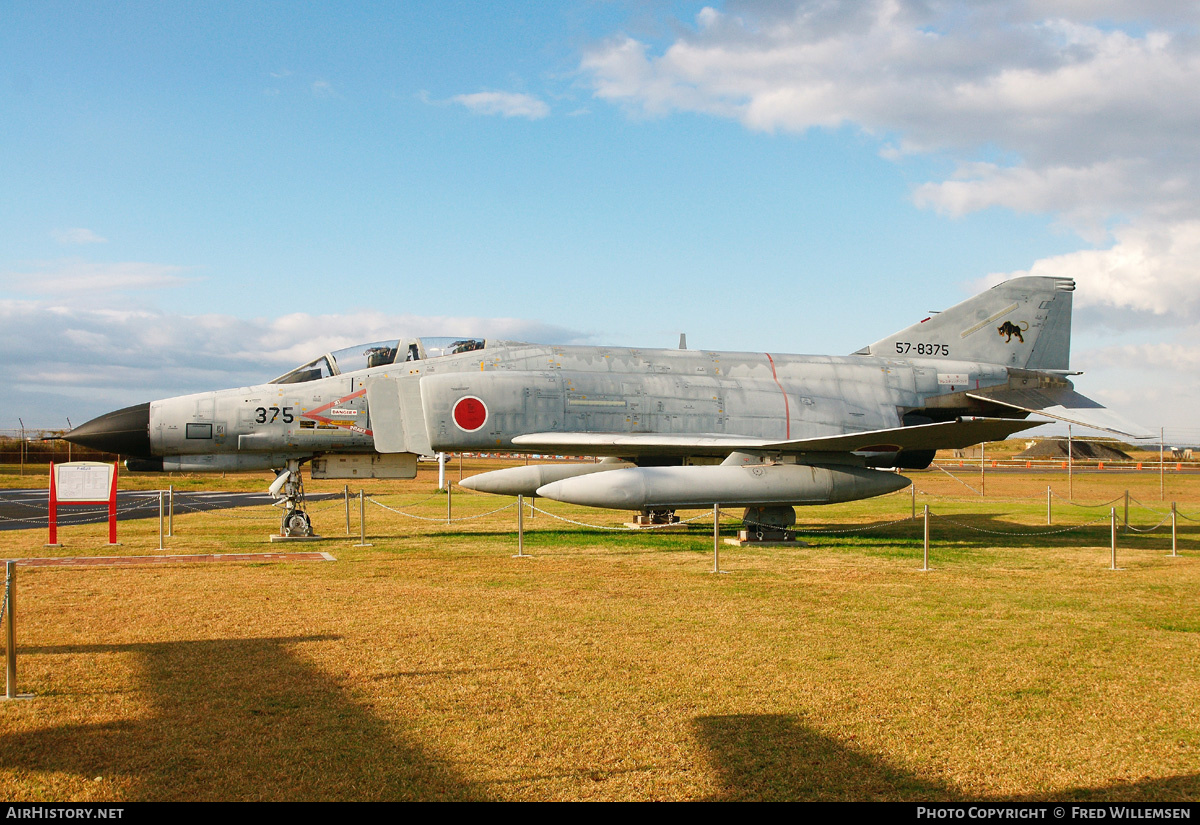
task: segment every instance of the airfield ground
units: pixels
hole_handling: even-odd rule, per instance
[[[990,473],[985,497],[977,496],[978,468],[913,473],[919,496],[934,511],[932,572],[921,573],[921,522],[911,521],[908,491],[865,502],[800,511],[804,525],[827,529],[806,548],[721,549],[722,576],[712,571],[711,514],[679,532],[633,534],[581,527],[540,514],[525,521],[527,559],[517,559],[513,508],[447,526],[433,466],[411,482],[365,482],[368,495],[407,516],[367,503],[368,548],[358,548],[357,501],[348,538],[342,500],[318,503],[311,512],[328,541],[295,549],[330,552],[337,562],[241,563],[78,569],[20,568],[18,590],[19,690],[35,697],[0,704],[0,797],[10,800],[373,799],[585,799],[1194,800],[1200,792],[1200,522],[1179,518],[1178,558],[1170,558],[1169,521],[1151,533],[1121,532],[1116,572],[1110,570],[1108,513],[1131,490],[1130,523],[1146,530],[1177,500],[1181,513],[1200,520],[1200,476],[1168,473],[1162,501],[1157,472],[1094,472],[1074,477],[1074,499],[1090,508],[1054,501],[1054,525],[1046,527],[1045,490],[1067,497],[1066,473]],[[166,553],[279,552],[267,541],[276,513],[264,508],[189,513],[183,497]],[[63,549],[48,550],[43,529],[0,534],[3,557],[146,555],[157,550],[158,522],[122,521],[117,549],[98,525],[63,528]],[[178,490],[261,490],[263,476],[170,478]],[[454,490],[454,517],[481,515],[512,501]],[[539,502],[547,511],[582,522],[617,527],[626,515]],[[8,487],[45,484],[27,473],[0,477]],[[158,487],[163,478],[129,475],[121,486]],[[314,482],[309,491],[339,492],[344,482]],[[476,461],[466,473],[500,466]]]

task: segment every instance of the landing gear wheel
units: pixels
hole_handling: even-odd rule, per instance
[[[309,537],[313,535],[311,522],[307,513],[303,511],[293,510],[285,513],[281,525],[281,535],[287,537]]]

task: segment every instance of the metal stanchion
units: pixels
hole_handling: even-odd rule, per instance
[[[1176,558],[1177,554],[1176,525],[1176,502],[1173,501],[1171,505],[1171,523],[1172,551],[1171,556]]]
[[[373,546],[365,542],[365,515],[364,492],[360,487],[359,498],[360,537],[360,543],[353,546],[358,547],[368,547]]]
[[[159,531],[159,537],[158,550],[164,550],[164,545],[163,541],[164,535],[164,491],[158,491]]]
[[[1046,521],[1047,525],[1052,525],[1052,493],[1051,488],[1048,484],[1047,488],[1046,499]]]
[[[1117,521],[1115,507],[1110,509],[1111,556],[1111,570],[1117,570],[1116,561],[1116,551]]]
[[[350,510],[350,502],[348,488],[348,483],[344,487],[345,516],[346,532],[347,536],[351,535]]]
[[[714,503],[713,508],[714,525],[713,532],[714,565],[713,574],[721,573],[719,563],[720,519],[720,507],[719,503]]]
[[[1125,490],[1124,497],[1124,516],[1123,525],[1127,530],[1129,526],[1129,507],[1130,495],[1128,490]]]
[[[929,507],[927,503],[924,507],[924,524],[923,537],[924,559],[922,571],[927,573],[930,569],[928,563],[929,559],[930,517]]]
[[[446,482],[447,508],[446,521],[447,525],[450,525],[452,521],[452,498],[451,485]]]
[[[173,523],[174,501],[174,493],[173,484],[169,485],[168,498],[168,510],[167,533],[167,537],[173,537]]]
[[[15,611],[16,583],[16,561],[6,561],[6,577],[4,598],[6,615],[6,643],[7,681],[6,698],[11,699],[16,698],[16,683],[17,677],[16,652]]]
[[[1073,446],[1072,425],[1068,424],[1068,499],[1074,501],[1073,488]]]
[[[513,558],[521,558],[525,557],[523,550],[523,509],[524,505],[523,496],[519,494],[517,498],[517,524],[518,546],[518,554]]]
[[[915,520],[916,495],[915,484],[910,484],[911,496],[911,518]]]
[[[986,474],[985,470],[986,460],[986,442],[982,442],[980,446],[981,448],[981,476],[980,480],[981,488],[981,496],[986,496]]]

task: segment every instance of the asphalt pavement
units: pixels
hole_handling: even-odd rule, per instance
[[[48,529],[48,491],[44,489],[0,489],[0,531],[24,529]],[[266,493],[214,492],[183,492],[175,491],[175,514],[244,507],[268,507],[275,501]],[[117,491],[117,520],[158,517],[159,497],[158,491]],[[57,524],[61,526],[107,522],[107,505],[59,505]],[[342,497],[341,492],[306,495],[308,503]]]

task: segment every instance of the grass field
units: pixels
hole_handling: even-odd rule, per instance
[[[1054,526],[1046,527],[1046,486],[1066,498],[1066,474],[989,473],[986,498],[974,494],[979,470],[914,472],[918,504],[933,509],[932,572],[921,572],[921,521],[909,521],[909,493],[799,512],[803,525],[830,530],[798,548],[721,548],[722,575],[713,575],[711,514],[678,531],[630,534],[577,526],[540,513],[525,520],[527,559],[517,559],[513,508],[446,526],[432,468],[423,465],[418,480],[368,485],[367,494],[422,521],[367,504],[368,549],[358,547],[357,505],[348,538],[342,500],[317,504],[311,511],[335,562],[221,564],[79,569],[20,568],[18,589],[19,689],[36,697],[0,705],[0,796],[9,800],[372,799],[577,799],[1200,800],[1200,523],[1179,519],[1178,558],[1170,558],[1169,522],[1150,533],[1121,532],[1116,572],[1110,568],[1108,506],[1081,507],[1054,500]],[[1093,473],[1074,477],[1074,500],[1095,505],[1132,492],[1131,524],[1144,529],[1160,521],[1174,499],[1182,513],[1200,519],[1200,476],[1168,475],[1165,501],[1155,473]],[[269,545],[275,510],[188,513],[182,497],[167,553],[277,552],[315,547]],[[120,523],[120,548],[108,548],[102,525],[63,528],[61,550],[48,550],[43,529],[0,533],[4,557],[152,554],[158,546],[157,519]],[[262,489],[262,476],[168,480],[179,489]],[[591,524],[617,526],[626,515],[539,502],[549,512]],[[512,502],[454,490],[454,516],[476,516]],[[122,486],[159,486],[163,478],[126,476]],[[316,482],[308,490],[342,490],[342,482]]]

